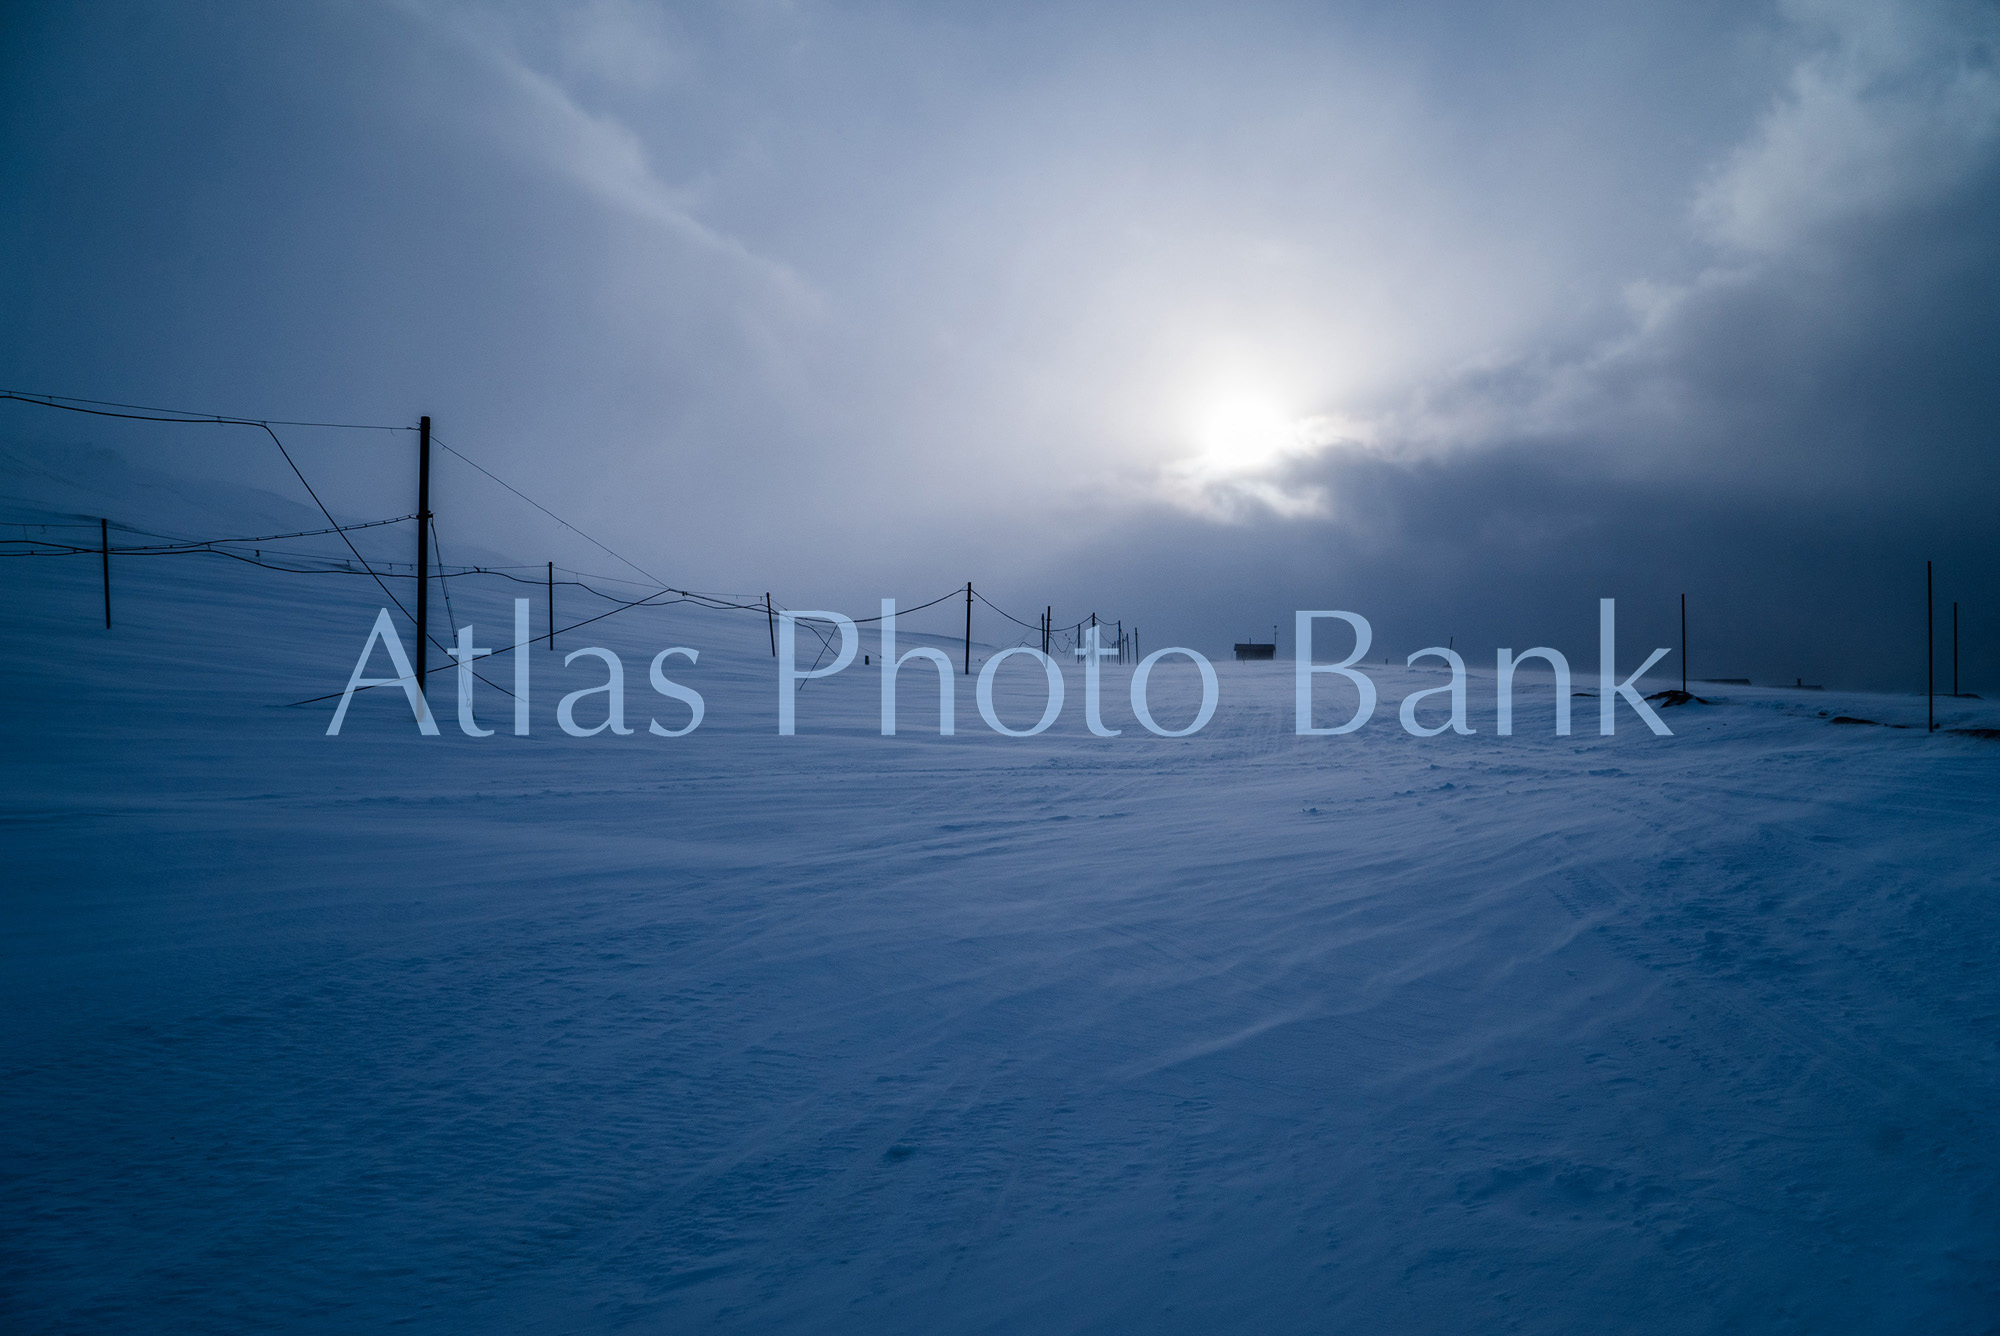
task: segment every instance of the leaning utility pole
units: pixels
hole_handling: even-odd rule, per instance
[[[423,693],[427,679],[427,631],[428,533],[432,518],[429,504],[431,419],[422,415],[419,426],[419,485],[418,494],[415,619],[416,624],[415,645],[415,672],[418,691]]]

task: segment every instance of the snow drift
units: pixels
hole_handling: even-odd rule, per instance
[[[2000,1306],[2000,992],[1991,963],[2000,911],[1995,743],[1921,732],[1921,699],[1715,687],[1670,714],[1676,735],[1552,736],[1546,687],[1525,691],[1512,739],[1494,737],[1491,692],[1475,677],[1469,737],[1410,738],[1392,705],[1437,675],[1385,668],[1377,721],[1344,738],[1294,738],[1286,665],[1220,663],[1221,709],[1196,737],[1093,739],[1072,712],[1041,737],[935,736],[935,688],[913,681],[894,740],[877,736],[876,678],[858,668],[804,688],[798,737],[778,738],[763,621],[681,607],[609,618],[560,648],[599,643],[638,663],[669,644],[697,646],[707,721],[688,737],[627,736],[569,739],[551,725],[562,655],[541,655],[533,737],[455,735],[448,674],[431,688],[444,735],[419,738],[399,693],[357,700],[340,738],[323,736],[336,693],[382,599],[364,576],[279,574],[215,556],[113,562],[118,625],[102,629],[94,559],[15,559],[8,568],[0,818],[6,822],[0,1304],[17,1330],[645,1330],[943,1332],[1989,1331]],[[122,509],[202,534],[301,515],[277,499],[108,471],[82,483],[13,462],[4,517],[17,525]],[[511,626],[511,589],[466,579],[451,589],[455,624]],[[1003,709],[1032,719],[1040,686],[1025,674]],[[1954,727],[2000,723],[1983,703],[1954,701]],[[1836,714],[1920,727],[1831,728]],[[1131,670],[1106,668],[1110,713]]]

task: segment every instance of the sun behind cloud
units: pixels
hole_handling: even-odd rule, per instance
[[[1291,519],[1327,513],[1328,499],[1322,487],[1293,477],[1296,465],[1336,445],[1366,443],[1365,426],[1332,414],[1300,412],[1295,400],[1268,384],[1246,376],[1214,381],[1190,396],[1175,446],[1178,452],[1159,471],[1163,493],[1175,505],[1218,519],[1243,519],[1260,510]]]

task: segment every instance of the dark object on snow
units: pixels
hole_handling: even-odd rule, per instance
[[[1812,690],[1816,691],[1826,689],[1821,685],[1816,685],[1804,684],[1802,678],[1797,678],[1795,681],[1795,689]]]
[[[1649,695],[1644,699],[1661,701],[1663,708],[1685,705],[1690,703],[1711,704],[1708,700],[1678,689],[1666,689]]]
[[[1991,740],[2000,740],[2000,728],[1954,728],[1945,731],[1955,734]]]
[[[1236,643],[1234,646],[1235,656],[1238,661],[1270,661],[1275,659],[1275,643],[1268,644],[1248,643]]]
[[[1833,717],[1831,723],[1843,725],[1861,725],[1880,726],[1878,721],[1843,715]]]
[[[1746,678],[1725,678],[1723,679],[1697,679],[1709,684],[1738,685],[1752,685],[1751,680]]]
[[[1954,693],[1954,698],[1961,699],[1984,699],[1976,693]]]

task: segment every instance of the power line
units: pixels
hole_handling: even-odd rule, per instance
[[[432,548],[438,555],[437,560],[440,590],[443,595],[447,612],[447,622],[453,637],[456,638],[456,621],[451,606],[448,582],[443,577],[443,560],[434,517],[430,521]]]
[[[297,573],[349,573],[353,571],[313,571],[275,565],[222,549],[215,544],[276,542],[287,538],[338,534],[354,559],[404,617],[411,615],[347,535],[348,531],[402,522],[412,515],[345,526],[338,524],[272,427],[276,425],[379,431],[415,431],[417,427],[240,417],[66,396],[0,390],[0,398],[55,409],[117,419],[186,424],[251,426],[265,431],[329,525],[326,529],[244,539],[186,540],[183,546],[123,549],[124,555],[160,555],[209,552],[269,569]],[[598,539],[574,525],[432,433],[430,440],[563,527],[642,575],[656,587],[656,591],[636,600],[622,600],[575,580],[562,582],[616,604],[610,611],[571,625],[571,630],[640,606],[667,606],[656,601],[672,594],[674,602],[693,602],[718,610],[769,610],[767,606],[733,601],[726,597],[676,589]],[[448,620],[453,620],[446,579],[472,574],[491,574],[519,583],[539,583],[508,574],[504,569],[471,568],[447,573],[440,562],[438,577],[445,592]],[[1,543],[40,543],[46,551],[2,554],[20,556],[77,554],[96,550],[25,538]],[[966,592],[1008,620],[1026,629],[1053,636],[1052,630],[1013,616],[967,586]],[[899,615],[919,612],[957,597],[956,589],[927,602],[899,611]],[[822,642],[822,656],[831,647],[827,634],[807,621],[807,628]],[[449,649],[424,627],[418,634],[443,651]],[[881,616],[851,619],[857,625],[879,623]],[[435,523],[431,523],[431,538],[436,545]],[[423,573],[413,569],[412,577],[422,580]],[[146,532],[119,526],[129,532]],[[38,527],[80,527],[42,525]],[[325,695],[313,701],[333,698]]]
[[[43,407],[130,420],[252,426],[266,431],[331,527],[315,533],[340,532],[344,536],[344,530],[397,522],[401,520],[376,521],[366,525],[341,526],[335,521],[271,427],[278,425],[393,431],[416,431],[416,427],[256,418],[196,413],[192,411],[28,392],[3,391],[0,397]],[[642,575],[660,591],[690,595],[691,591],[679,590],[558,515],[433,433],[433,442],[537,510]],[[956,596],[954,591],[924,604],[899,610],[899,614],[921,611]],[[975,595],[1007,619],[1029,629],[1039,629],[1003,611],[982,595]],[[346,544],[368,574],[382,580],[350,542]],[[111,408],[131,409],[150,414],[176,414],[156,417],[104,411]],[[410,615],[384,584],[383,591],[404,615]],[[880,616],[854,619],[858,625],[880,621]],[[216,540],[212,541],[277,541],[277,537],[267,540]],[[100,405],[97,409],[76,405]]]
[[[1004,618],[1017,624],[1027,629],[1039,632],[1042,628],[1037,624],[1033,624],[1013,616],[995,604],[982,593],[975,591],[973,596]]]
[[[317,505],[319,499],[271,428],[276,425],[391,431],[415,431],[414,427],[255,418],[202,413],[187,410],[28,392],[3,391],[0,398],[34,405],[127,420],[257,426],[267,431]],[[665,588],[666,582],[566,520],[433,434],[433,442],[558,523],[634,570],[658,587]],[[319,506],[331,526],[335,523],[323,505]],[[134,412],[113,412],[109,409],[128,409]],[[356,550],[355,557],[367,564]]]
[[[370,575],[379,583],[384,579],[417,578],[416,573],[356,571],[342,558],[301,554],[298,559],[342,563],[319,568],[278,564],[230,550],[220,545],[271,542],[293,537],[320,536],[338,530],[316,530],[248,538],[196,540],[174,545],[114,548],[113,556],[217,555],[279,573],[326,575]],[[557,629],[558,635],[634,608],[689,603],[716,611],[765,611],[763,602],[750,603],[715,594],[664,587],[637,599],[623,599],[579,579],[557,581],[560,586],[577,589],[614,605],[610,611]],[[97,555],[100,549],[45,539],[0,539],[0,546],[27,545],[36,550],[21,552],[0,552],[0,557]],[[544,582],[516,575],[511,568],[474,566],[446,569],[440,566],[433,577],[445,581],[479,575],[540,588]],[[898,609],[897,617],[919,612],[959,597],[963,592],[955,588],[925,603]],[[342,527],[353,529],[400,523],[412,517],[407,516]],[[799,623],[821,640],[823,649],[830,649],[830,640],[810,621]],[[871,625],[884,619],[880,616],[850,619],[857,625]],[[441,649],[448,648],[434,636],[429,639]],[[1067,637],[1057,631],[1054,637],[1067,645]],[[126,527],[126,532],[143,533],[147,531]],[[447,585],[447,613],[452,612]],[[449,664],[428,671],[443,671]]]
[[[269,422],[246,418],[204,417],[144,417],[131,413],[113,412],[103,408],[90,408],[57,401],[51,396],[35,398],[9,391],[0,393],[0,399],[9,399],[38,406],[104,417],[188,424],[214,424],[251,426],[265,431],[333,530],[338,531],[344,542],[366,571],[375,578],[383,593],[408,617],[408,612],[353,545],[297,465]]]
[[[2,398],[60,408],[75,404],[97,405],[102,407],[132,409],[148,413],[175,414],[172,418],[144,419],[139,420],[194,421],[215,423],[262,424],[379,431],[414,431],[413,427],[297,420],[261,419],[204,413],[195,411],[29,392],[5,391],[0,393]]]
[[[167,539],[170,546],[148,547],[130,547],[115,549],[120,555],[141,555],[179,551],[201,550],[219,544],[253,544],[277,542],[295,538],[324,535],[330,533],[365,529],[399,523],[412,519],[413,514],[386,519],[347,525],[335,528],[241,537],[210,539],[191,539],[156,533],[131,526],[113,523],[111,527],[124,533]],[[52,547],[68,547],[47,539],[24,538],[0,540],[6,543],[40,543]],[[42,525],[31,522],[17,522],[21,527],[62,528],[89,528],[84,525]],[[77,550],[96,551],[95,547]]]
[[[644,576],[655,585],[664,588],[667,583],[590,535],[579,529],[461,452],[445,443],[434,432],[430,440],[558,523]]]
[[[269,422],[265,420],[211,416],[143,417],[133,413],[112,412],[107,408],[83,407],[73,403],[58,402],[53,395],[38,399],[11,392],[3,392],[0,397],[40,406],[104,417],[204,425],[239,425],[256,427],[267,434],[325,519],[332,532],[338,533],[344,544],[389,600],[407,617],[409,613],[347,535],[346,529],[336,521]],[[425,639],[443,651],[447,647],[422,626],[418,626],[419,646]],[[176,411],[147,409],[149,413]],[[340,425],[293,423],[289,425]],[[359,429],[364,424],[345,424]]]
[[[339,529],[338,524],[305,477],[277,435],[268,424],[258,423],[260,427],[267,433],[325,518],[329,525]],[[407,612],[379,576],[373,570],[343,530],[340,535],[344,543],[391,601],[407,616]],[[419,628],[419,633],[424,635],[426,628]]]

